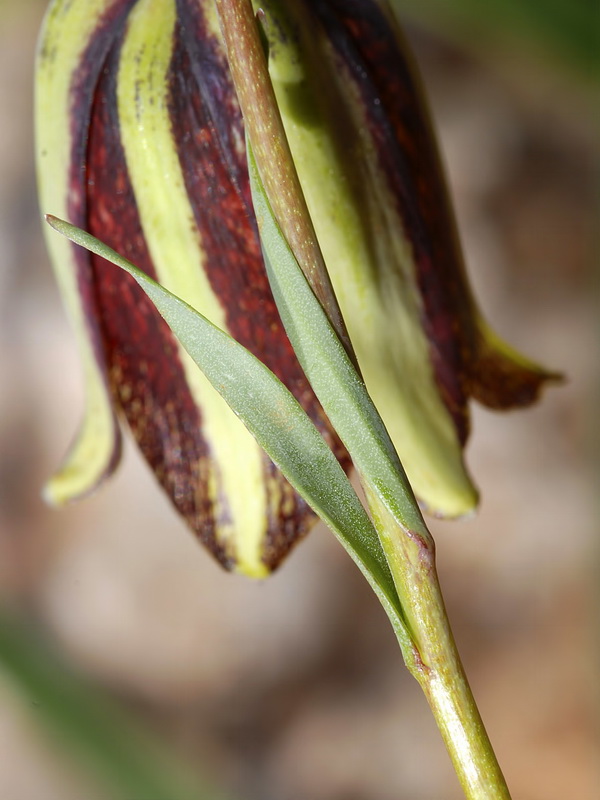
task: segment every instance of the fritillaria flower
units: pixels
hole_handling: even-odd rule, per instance
[[[471,397],[496,410],[529,405],[550,375],[513,352],[482,321],[468,286],[433,136],[415,74],[394,17],[384,0],[265,0],[258,14],[277,102],[312,222],[363,378],[396,447],[415,492],[425,508],[440,516],[460,516],[476,506],[477,495],[463,462]],[[243,121],[213,0],[52,0],[40,39],[36,93],[37,151],[41,208],[90,231],[228,332],[267,365],[300,401],[345,466],[349,461],[302,372],[285,333],[267,282],[250,192]],[[120,445],[119,417],[126,421],[141,450],[177,510],[224,567],[261,577],[275,567],[314,521],[314,515],[187,356],[148,299],[130,278],[101,259],[51,234],[47,244],[77,337],[85,375],[87,412],[64,464],[46,488],[48,500],[58,505],[95,489],[118,465]]]

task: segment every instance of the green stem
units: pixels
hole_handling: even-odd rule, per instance
[[[413,644],[409,652],[404,648],[403,654],[409,670],[419,683],[428,701],[462,787],[468,800],[510,800],[510,795],[480,715],[460,659],[446,612],[435,565],[435,546],[430,534],[416,533],[400,527],[384,505],[380,497],[367,489],[367,497],[406,617]]]
[[[449,623],[439,585],[436,569],[433,559],[426,576],[415,575],[406,577],[417,581],[419,588],[417,592],[421,626],[425,628],[427,639],[421,634],[420,662],[412,672],[421,685],[437,723],[466,797],[475,800],[506,800],[510,795],[477,707],[459,656]]]
[[[509,794],[465,676],[448,623],[435,568],[433,541],[423,521],[405,476],[388,439],[382,443],[375,432],[374,437],[385,465],[392,465],[379,482],[379,489],[371,489],[368,478],[373,462],[362,458],[356,461],[357,447],[349,449],[362,481],[384,551],[391,570],[410,636],[410,644],[400,641],[407,666],[423,688],[468,800],[509,800]],[[353,363],[355,359],[327,272],[302,191],[279,112],[253,10],[251,0],[216,0],[216,6],[227,50],[230,69],[257,167],[266,195],[283,235]],[[312,385],[317,373],[299,352],[299,357]],[[386,492],[394,496],[398,490],[404,502],[388,504],[383,499]],[[354,395],[359,407],[366,401]],[[396,516],[389,510],[396,506]]]

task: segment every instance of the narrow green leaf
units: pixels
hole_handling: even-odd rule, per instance
[[[362,381],[348,357],[322,307],[312,291],[274,217],[258,172],[250,145],[247,141],[247,147],[253,202],[259,226],[265,261],[273,293],[286,330],[305,373],[334,428],[346,447],[363,482],[375,491],[399,525],[428,538],[429,534],[400,461],[381,418]]]
[[[34,716],[52,735],[52,741],[63,747],[66,754],[108,788],[116,800],[223,800],[224,795],[201,785],[197,774],[165,750],[159,742],[147,734],[105,696],[69,671],[49,646],[34,633],[30,622],[13,620],[0,612],[0,671],[24,697]]]
[[[217,390],[241,419],[292,485],[331,529],[356,563],[380,599],[401,642],[409,645],[399,600],[391,574],[376,531],[339,463],[310,419],[293,396],[268,368],[243,347],[186,303],[162,287],[125,259],[89,234],[64,221],[48,215],[46,219],[53,228],[68,238],[127,271],[145,291],[182,345]]]

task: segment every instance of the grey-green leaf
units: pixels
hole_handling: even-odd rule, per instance
[[[425,536],[429,535],[408,480],[387,431],[375,406],[320,304],[311,289],[273,214],[254,160],[251,147],[247,141],[249,168],[254,208],[257,217],[269,280],[284,326],[305,373],[334,428],[346,447],[362,481],[375,491],[399,525]]]
[[[127,271],[145,291],[182,345],[289,481],[334,533],[359,567],[378,596],[390,619],[397,635],[405,644],[408,640],[400,603],[388,565],[375,529],[343,470],[321,435],[294,397],[267,367],[242,346],[181,299],[172,294],[114,251],[89,234],[62,220],[47,215],[49,225],[66,237]]]

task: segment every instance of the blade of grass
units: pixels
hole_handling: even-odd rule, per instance
[[[0,670],[17,689],[32,709],[36,719],[52,736],[52,742],[58,743],[78,766],[84,767],[96,781],[105,785],[116,800],[148,799],[157,800],[224,800],[225,794],[202,784],[197,774],[162,748],[158,741],[143,731],[106,696],[69,671],[50,646],[44,643],[29,621],[13,619],[0,611]]]

